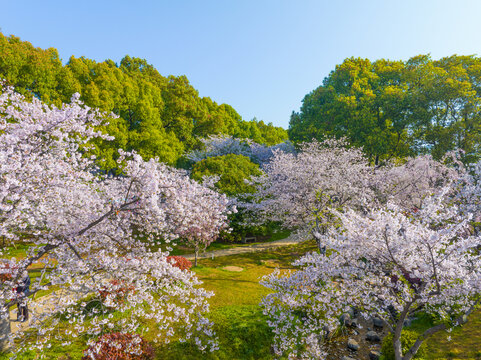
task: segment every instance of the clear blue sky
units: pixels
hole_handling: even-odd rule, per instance
[[[0,0],[0,27],[5,35],[13,34],[41,48],[56,47],[65,63],[71,55],[88,57],[100,61],[110,58],[118,63],[125,54],[146,59],[164,75],[186,75],[202,96],[210,96],[215,102],[231,104],[247,121],[254,117],[287,128],[291,112],[299,109],[303,96],[316,88],[335,66],[348,57],[403,59],[422,53],[430,53],[435,58],[456,54],[481,54],[481,1],[455,0],[368,0],[268,1],[232,0],[110,1],[104,0],[60,1]]]

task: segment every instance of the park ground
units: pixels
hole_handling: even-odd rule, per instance
[[[229,360],[274,359],[270,347],[272,335],[265,318],[258,304],[269,291],[258,283],[262,277],[278,269],[283,272],[293,270],[291,263],[300,256],[316,249],[314,241],[274,247],[225,256],[217,256],[199,259],[199,265],[192,269],[203,282],[203,287],[216,293],[210,300],[211,310],[209,317],[214,323],[215,330],[219,340],[219,350],[212,353],[201,353],[193,346],[176,342],[157,347],[157,359],[174,360],[187,359]],[[427,341],[427,360],[442,359],[470,359],[477,360],[481,359],[481,311],[476,311],[465,326],[452,332],[450,342],[446,332],[438,333]],[[55,345],[44,353],[47,359],[71,360],[80,359],[85,348],[84,340],[80,339],[67,347]],[[413,324],[412,329],[420,332],[428,325],[424,319]],[[37,359],[39,354],[30,353],[18,359]],[[218,250],[233,247],[217,246],[208,250]],[[367,354],[358,354],[360,359],[366,358]],[[343,343],[344,339],[341,335],[337,342]],[[9,358],[5,354],[2,358]]]

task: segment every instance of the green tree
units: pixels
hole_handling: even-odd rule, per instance
[[[403,157],[420,153],[431,153],[437,160],[450,150],[463,149],[466,154],[465,159],[469,161],[478,157],[481,132],[480,125],[480,91],[481,59],[473,56],[453,56],[434,61],[427,55],[420,55],[405,61],[392,61],[383,59],[373,62],[366,59],[348,58],[325,78],[322,85],[305,96],[301,109],[291,115],[289,134],[292,141],[309,141],[313,138],[321,140],[328,136],[347,137],[353,145],[362,147],[372,163],[377,163],[395,157]]]
[[[206,137],[213,134],[224,134],[254,139],[257,142],[269,145],[287,140],[287,132],[283,129],[255,121],[244,121],[232,107],[226,104],[219,105],[209,98],[201,98],[198,93],[185,76],[174,76],[164,77],[144,59],[126,56],[117,64],[111,60],[99,62],[83,57],[77,58],[72,56],[64,66],[60,60],[56,49],[40,50],[14,36],[6,37],[0,33],[0,78],[4,79],[18,91],[28,96],[35,96],[47,103],[59,106],[68,101],[75,92],[81,93],[81,99],[87,105],[118,116],[111,119],[109,125],[102,130],[116,137],[114,142],[96,140],[94,153],[98,158],[99,163],[106,169],[115,168],[117,156],[116,149],[135,150],[145,158],[157,157],[162,161],[173,165],[178,163],[184,153],[200,146],[199,138]]]
[[[220,176],[219,181],[215,184],[219,191],[229,196],[235,196],[241,194],[254,192],[255,188],[244,181],[253,176],[257,176],[262,175],[258,164],[252,163],[248,157],[241,155],[230,154],[228,155],[211,157],[195,163],[192,169],[192,178],[200,182],[204,176]]]

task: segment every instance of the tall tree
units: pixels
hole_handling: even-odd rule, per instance
[[[158,251],[154,243],[162,240],[169,243],[178,238],[214,239],[223,228],[227,228],[227,198],[192,180],[183,172],[171,168],[153,159],[145,162],[138,154],[119,151],[123,175],[118,177],[110,177],[99,171],[91,157],[85,156],[85,142],[94,137],[111,138],[96,130],[104,121],[102,114],[82,105],[75,96],[72,104],[59,108],[47,106],[35,98],[30,102],[10,88],[3,88],[0,94],[0,235],[11,242],[22,240],[30,244],[25,258],[9,260],[2,268],[3,274],[8,266],[10,278],[0,283],[0,316],[4,319],[9,317],[8,306],[15,294],[22,273],[34,263],[42,264],[40,279],[32,284],[32,291],[48,289],[53,285],[58,289],[48,297],[38,299],[40,311],[32,314],[28,334],[21,330],[8,336],[15,352],[28,348],[37,351],[49,346],[53,339],[68,344],[72,337],[85,336],[91,339],[113,330],[134,334],[146,319],[153,320],[160,336],[174,336],[173,324],[181,324],[179,337],[189,339],[195,332],[197,345],[203,349],[215,347],[210,324],[203,314],[208,308],[207,299],[211,294],[196,286],[200,283],[192,273],[175,268],[167,260],[167,252]],[[59,319],[65,319],[71,324],[66,328]],[[118,315],[110,316],[113,306]]]
[[[391,61],[382,59],[374,62],[358,58],[348,58],[324,79],[323,84],[305,97],[300,111],[292,113],[289,130],[290,139],[297,141],[310,141],[313,137],[320,140],[328,136],[347,137],[352,145],[362,147],[371,162],[376,164],[394,157],[402,157],[422,153],[431,153],[435,159],[439,159],[448,151],[460,149],[465,152],[465,161],[472,161],[479,157],[479,145],[481,141],[481,128],[480,107],[481,95],[479,86],[481,59],[473,56],[452,56],[435,61],[425,54],[405,61]]]
[[[8,84],[16,87],[17,91],[30,97],[34,96],[49,104],[60,106],[63,102],[67,102],[75,92],[81,93],[81,100],[87,105],[119,116],[110,118],[109,125],[103,127],[106,132],[115,136],[115,142],[106,142],[99,139],[95,141],[96,149],[95,153],[104,169],[116,168],[116,149],[135,150],[147,160],[153,157],[174,165],[184,153],[200,146],[199,138],[203,138],[213,134],[225,134],[254,139],[258,142],[270,145],[287,140],[287,133],[284,129],[256,121],[244,121],[241,117],[231,106],[224,104],[219,105],[209,98],[202,98],[185,76],[162,76],[153,66],[143,59],[125,56],[118,65],[111,60],[99,62],[83,57],[77,58],[73,57],[63,66],[56,50],[36,48],[14,36],[6,37],[0,33],[0,77],[6,80]]]

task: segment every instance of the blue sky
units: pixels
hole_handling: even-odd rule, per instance
[[[404,59],[423,53],[429,53],[435,58],[457,54],[481,54],[481,1],[407,0],[323,0],[313,1],[251,0],[187,1],[180,0],[162,1],[122,1],[58,1],[0,0],[0,27],[5,35],[14,34],[40,48],[56,47],[64,63],[71,55],[84,56],[100,61],[110,58],[118,63],[125,54],[146,59],[163,74],[186,75],[202,96],[210,96],[215,102],[231,104],[247,121],[254,117],[287,128],[291,112],[299,109],[303,97],[318,86],[334,67],[348,57]]]

